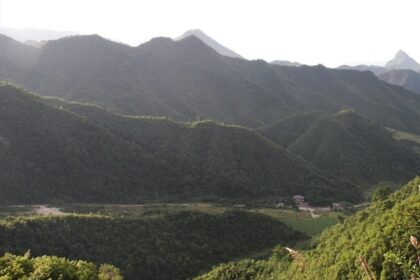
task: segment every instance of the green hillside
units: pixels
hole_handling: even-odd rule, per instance
[[[0,252],[11,252],[20,254],[28,250],[35,256],[47,254],[62,256],[74,259],[84,259],[97,263],[110,263],[119,267],[125,279],[185,279],[208,269],[213,265],[272,246],[279,242],[292,245],[297,241],[304,239],[304,235],[293,230],[275,219],[262,215],[236,211],[219,214],[209,214],[185,211],[170,213],[156,211],[139,218],[120,218],[92,215],[71,215],[59,217],[30,217],[10,218],[0,222]]]
[[[278,123],[263,130],[262,133],[291,152],[321,168],[329,171],[339,177],[361,184],[370,184],[382,181],[406,181],[420,173],[420,158],[412,151],[393,139],[392,134],[378,124],[365,119],[355,112],[347,110],[331,115],[320,112],[314,112],[287,117]]]
[[[379,122],[385,126],[404,131],[420,133],[420,96],[400,87],[390,85],[378,79],[370,72],[328,69],[320,65],[316,66],[289,67],[270,64],[260,60],[252,61],[231,58],[222,56],[195,37],[188,37],[178,41],[174,41],[168,38],[156,38],[137,47],[131,47],[104,39],[96,35],[89,36],[75,36],[48,42],[45,46],[38,49],[32,48],[24,61],[32,62],[21,66],[18,58],[24,57],[20,48],[14,47],[15,52],[1,54],[8,59],[9,64],[0,64],[0,78],[18,83],[44,95],[59,96],[71,100],[99,104],[119,111],[125,114],[163,116],[182,121],[207,119],[252,127],[260,127],[272,124],[289,115],[317,110],[335,113],[344,108],[354,109],[367,118]],[[0,37],[0,41],[11,43],[9,38]],[[8,65],[13,67],[14,71],[9,71]],[[17,47],[19,42],[13,42]]]
[[[86,280],[121,280],[123,279],[118,269],[110,265],[106,264],[99,266],[99,268],[94,264],[89,262],[77,260],[70,260],[53,256],[44,256],[32,258],[29,252],[21,256],[16,256],[8,253],[1,257],[0,258],[0,278],[3,279],[59,279]]]
[[[116,202],[123,203],[151,201],[202,199],[255,199],[272,196],[289,196],[299,193],[307,196],[307,200],[316,204],[323,204],[341,200],[356,201],[361,197],[356,187],[322,171],[289,153],[274,143],[250,130],[242,127],[220,125],[213,122],[176,123],[167,119],[158,119],[143,117],[124,117],[94,106],[70,103],[55,99],[44,99],[4,83],[0,88],[0,176],[1,202],[9,204],[61,202]]]
[[[390,129],[389,130],[393,136],[394,140],[395,139],[402,144],[411,149],[420,156],[420,135],[413,134],[396,130]]]
[[[315,248],[295,255],[293,262],[284,249],[278,247],[270,259],[261,261],[247,260],[236,263],[228,263],[215,268],[212,271],[196,279],[204,280],[209,279],[228,280],[241,279],[368,279],[367,270],[371,273],[370,279],[415,279],[420,276],[420,267],[417,260],[420,248],[418,244],[416,250],[414,238],[419,238],[419,231],[420,223],[418,217],[420,210],[420,196],[419,192],[420,178],[416,178],[397,192],[388,197],[376,201],[369,207],[344,220],[344,222],[326,230],[315,242]],[[364,269],[360,259],[361,255],[364,259],[366,265]]]

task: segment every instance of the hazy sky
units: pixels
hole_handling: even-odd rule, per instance
[[[297,61],[309,64],[322,63],[331,67],[346,63],[387,61],[401,48],[420,62],[420,0],[261,0],[257,1],[211,0],[152,0],[148,1],[108,0],[0,0],[0,25],[17,28],[35,28],[76,31],[85,34],[97,33],[105,37],[132,45],[136,45],[158,36],[177,37],[188,29],[199,28],[221,43],[249,59],[261,58],[270,61],[276,59]]]

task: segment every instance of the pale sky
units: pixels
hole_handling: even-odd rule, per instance
[[[268,61],[277,59],[296,61],[307,64],[322,64],[332,67],[347,63],[388,61],[400,48],[420,62],[420,0],[261,0],[257,1],[243,0],[141,0],[137,1],[117,0],[0,0],[0,27],[29,28],[75,31],[84,34],[95,33],[107,38],[133,45],[137,45],[158,36],[177,37],[187,30],[199,28],[220,43],[249,59],[261,58]]]

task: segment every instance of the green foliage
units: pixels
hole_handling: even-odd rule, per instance
[[[31,203],[72,202],[139,203],[156,200],[160,201],[219,198],[234,199],[257,199],[262,197],[301,194],[306,195],[307,200],[316,204],[327,204],[331,202],[344,200],[355,201],[362,197],[355,186],[323,172],[291,154],[267,139],[249,129],[203,121],[190,124],[177,123],[161,118],[126,117],[110,112],[99,107],[65,102],[57,99],[44,99],[6,84],[0,87],[0,192],[0,203]]]
[[[287,258],[277,258],[278,254],[274,254],[269,260],[256,262],[249,260],[217,267],[198,279],[218,279],[217,275],[224,275],[224,279],[242,279],[241,275],[234,271],[257,271],[249,279],[345,279],[353,280],[364,279],[364,270],[361,265],[359,258],[363,256],[370,270],[376,279],[412,279],[420,276],[420,267],[418,261],[420,247],[416,238],[420,224],[418,217],[420,210],[420,196],[418,188],[420,184],[420,178],[416,178],[400,190],[383,200],[376,201],[369,207],[346,219],[343,223],[326,230],[316,241],[316,248],[302,253],[305,265],[301,266]],[[243,270],[244,264],[248,264],[245,270]]]
[[[123,278],[119,269],[109,264],[101,264],[99,268],[99,272],[98,276],[99,280],[123,280]]]
[[[378,124],[365,119],[352,110],[343,110],[338,113],[331,115],[319,112],[314,112],[287,117],[278,123],[263,130],[263,134],[284,147],[289,151],[309,161],[320,168],[329,171],[337,176],[358,184],[371,184],[383,181],[394,181],[399,182],[408,180],[420,173],[420,157],[393,139],[391,134]]]
[[[78,260],[74,261],[54,256],[44,256],[32,258],[28,252],[21,256],[17,256],[7,253],[4,256],[0,257],[0,280],[42,280],[46,279],[53,280],[121,280],[123,279],[118,269],[110,265],[103,265],[99,268],[93,263]]]
[[[304,235],[267,216],[237,211],[220,214],[209,214],[182,211],[168,214],[155,213],[135,218],[119,218],[91,215],[73,215],[58,217],[22,217],[6,219],[0,223],[0,252],[20,253],[30,250],[36,256],[45,254],[63,256],[74,259],[85,259],[99,264],[108,263],[118,266],[126,279],[184,279],[198,274],[216,264],[282,243],[291,245],[305,238]],[[118,270],[108,266],[101,266],[99,270],[100,279],[117,279]]]
[[[383,200],[387,198],[392,192],[391,188],[384,186],[386,187],[381,187],[373,191],[372,195],[372,199],[370,200],[374,201]]]

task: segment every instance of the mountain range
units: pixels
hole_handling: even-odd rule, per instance
[[[371,65],[346,66],[346,65],[339,67],[339,69],[349,69],[363,71],[370,71],[374,73],[382,80],[388,83],[405,87],[407,89],[416,93],[420,93],[420,64],[403,51],[400,49],[392,60],[388,61],[384,67]]]
[[[416,133],[420,133],[420,96],[400,87],[392,86],[383,82],[368,72],[350,71],[329,69],[320,65],[316,66],[287,67],[270,64],[260,60],[250,61],[222,56],[194,36],[187,37],[178,41],[167,38],[157,38],[137,47],[131,47],[106,40],[98,36],[76,36],[49,42],[41,48],[32,48],[5,37],[0,37],[0,44],[7,50],[0,55],[0,78],[22,85],[40,94],[63,97],[68,100],[92,103],[107,107],[124,114],[164,116],[183,121],[207,119],[252,127],[261,127],[273,124],[288,115],[319,110],[333,113],[344,109],[354,109],[363,116],[378,122],[387,127]]]
[[[362,71],[370,71],[378,75],[393,70],[410,70],[420,72],[420,64],[417,62],[405,52],[403,50],[399,50],[394,57],[394,58],[387,62],[385,66],[369,65],[362,65],[352,66],[344,65],[339,67],[339,69],[350,69]]]
[[[0,87],[0,156],[2,197],[5,203],[39,203],[56,201],[77,202],[137,202],[163,200],[227,199],[234,200],[263,199],[303,194],[312,204],[326,204],[336,201],[357,201],[361,199],[361,189],[355,186],[374,184],[385,180],[398,181],[406,180],[419,173],[419,160],[415,153],[394,140],[388,130],[420,135],[420,95],[382,81],[369,71],[329,69],[321,65],[293,67],[271,64],[261,60],[251,61],[222,55],[193,35],[175,41],[168,38],[156,38],[137,47],[131,47],[93,35],[69,37],[48,42],[40,47],[32,47],[0,35],[0,79],[18,84],[48,98],[33,94],[6,83]]]

